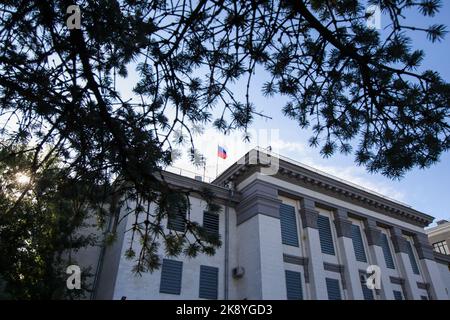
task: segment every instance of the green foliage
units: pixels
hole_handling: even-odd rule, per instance
[[[77,263],[70,258],[70,253],[95,242],[93,235],[83,235],[76,233],[83,225],[88,212],[78,206],[83,200],[84,195],[70,187],[72,180],[66,177],[66,172],[60,169],[58,159],[53,157],[45,160],[45,165],[33,172],[33,165],[34,153],[22,148],[13,148],[1,147],[0,152],[0,218],[0,275],[4,293],[7,297],[17,299],[52,299],[73,298],[86,294],[86,289],[72,291],[66,290],[65,281],[67,277],[65,270],[68,265]],[[20,179],[26,173],[30,179]],[[88,271],[84,269],[83,276],[88,276]]]
[[[165,181],[159,172],[172,163],[177,147],[188,144],[190,157],[195,164],[202,165],[204,160],[194,141],[202,127],[211,123],[220,131],[243,130],[245,139],[250,139],[247,128],[258,114],[252,100],[251,83],[263,71],[270,77],[261,88],[266,96],[284,95],[288,100],[282,110],[288,118],[296,119],[301,129],[312,128],[311,146],[319,148],[325,158],[339,152],[354,155],[356,162],[373,172],[380,172],[389,177],[400,177],[413,167],[428,167],[438,161],[441,154],[450,148],[450,86],[437,72],[421,67],[425,53],[412,43],[410,33],[423,31],[431,42],[441,41],[446,33],[445,25],[410,26],[405,18],[412,9],[428,17],[434,17],[443,3],[438,0],[367,1],[380,6],[385,35],[366,27],[365,1],[351,0],[272,1],[268,0],[236,1],[131,1],[103,0],[95,1],[42,0],[10,1],[0,3],[0,118],[3,123],[0,130],[0,138],[4,146],[33,145],[31,154],[25,153],[27,158],[14,158],[18,165],[25,160],[31,173],[39,172],[47,161],[36,160],[44,147],[49,147],[49,156],[60,159],[50,175],[34,180],[34,191],[43,202],[49,194],[48,185],[58,186],[58,199],[68,199],[61,206],[78,197],[95,209],[101,226],[112,218],[114,235],[124,207],[127,217],[134,216],[132,243],[126,255],[136,261],[135,272],[151,271],[159,266],[158,249],[172,255],[185,254],[193,257],[200,253],[213,254],[220,242],[190,220],[188,197],[194,190],[176,188]],[[185,232],[172,234],[166,232],[162,222],[176,211],[187,212]],[[75,2],[81,6],[81,30],[66,28],[67,7]],[[116,85],[119,76],[132,82],[134,97],[130,100],[124,99]],[[17,216],[35,208],[30,203],[20,201],[13,211]],[[210,193],[199,192],[206,198],[210,212],[219,209]],[[242,98],[234,94],[232,88],[240,84],[246,91]],[[82,210],[71,211],[74,222],[82,221]],[[5,184],[3,188],[9,197],[14,193],[14,185]],[[150,203],[157,204],[160,208],[155,211]],[[135,70],[137,79],[128,75]]]

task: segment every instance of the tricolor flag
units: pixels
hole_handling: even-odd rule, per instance
[[[223,158],[221,159],[226,159],[227,157],[227,153],[224,147],[218,146],[218,157]]]

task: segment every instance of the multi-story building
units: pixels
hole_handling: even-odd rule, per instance
[[[436,262],[441,273],[441,277],[447,293],[450,298],[450,253],[449,249],[450,245],[450,223],[446,220],[437,221],[437,226],[429,228],[425,230],[428,236],[430,244],[432,245]]]
[[[435,252],[446,255],[450,255],[450,222],[445,220],[438,221],[436,226],[426,229],[427,234],[429,239],[429,241],[432,245]]]
[[[175,186],[187,186],[192,190],[211,189],[222,207],[220,214],[212,215],[206,211],[205,202],[192,194],[190,219],[197,221],[220,233],[223,243],[214,256],[199,256],[193,259],[165,257],[161,247],[162,266],[158,271],[137,276],[131,271],[135,262],[125,259],[125,251],[129,246],[131,233],[127,233],[134,221],[125,219],[119,225],[116,243],[102,251],[96,279],[95,299],[333,299],[448,299],[433,252],[423,228],[432,222],[433,218],[406,205],[282,157],[253,149],[225,171],[211,183],[207,183],[171,173],[164,173],[165,179]],[[380,271],[381,287],[371,291],[365,284],[369,265],[376,265]],[[167,223],[170,228],[183,228],[182,224]]]

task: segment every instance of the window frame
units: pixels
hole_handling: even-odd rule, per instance
[[[300,227],[298,222],[297,213],[297,209],[294,205],[282,202],[279,207],[280,221],[280,229],[282,244],[285,245],[295,247],[300,247],[300,237],[301,239],[300,231]],[[285,226],[283,223],[284,220],[281,217],[281,211],[283,206],[292,207],[293,209],[293,216],[294,222],[293,226]],[[285,238],[287,237],[285,236],[287,235],[283,236],[283,230],[284,231],[288,232],[293,230],[291,230],[285,229],[290,227],[295,228],[295,239],[290,240]]]
[[[206,210],[204,211],[203,212],[203,223],[202,221],[203,229],[204,227],[207,231],[209,233],[215,236],[219,236],[220,232],[220,215],[216,213],[212,213]],[[217,219],[217,230],[213,230],[210,228],[205,226],[205,216],[207,216],[208,215],[212,217],[213,215],[215,219],[216,217]]]
[[[199,278],[199,298],[203,299],[216,300],[218,299],[219,289],[219,268],[217,267],[210,266],[204,265],[200,265]],[[206,273],[210,273],[211,275],[211,272],[214,272],[215,279],[214,296],[208,296],[209,292],[205,292],[205,285],[204,281],[208,280],[205,277]]]
[[[442,241],[435,242],[431,245],[433,246],[433,251],[446,255],[450,255],[450,251],[448,246],[446,240],[442,240]]]
[[[170,259],[163,259],[162,266],[161,264],[160,280],[160,284],[159,293],[178,295],[181,295],[182,286],[182,282],[183,276],[182,278],[183,268],[183,261],[181,261]],[[179,272],[179,282],[176,287],[175,290],[172,290],[167,287],[167,284],[163,283],[163,279],[165,279],[165,281],[173,281],[174,278],[172,274],[170,273],[166,275],[165,272],[171,272],[170,268],[172,268],[175,266],[179,267],[179,271],[177,269],[177,273]],[[172,266],[168,265],[172,264]]]
[[[333,220],[329,215],[325,215],[321,213],[319,213],[317,220],[318,220],[318,224],[319,224],[319,220],[321,217],[327,219],[328,223],[329,232],[330,234],[331,242],[332,254],[331,252],[324,252],[325,244],[322,240],[320,233],[321,228],[317,225],[319,236],[319,240],[322,254],[326,254],[332,256],[337,256],[336,240],[334,235],[333,228],[332,224]],[[325,251],[329,250],[325,249]]]

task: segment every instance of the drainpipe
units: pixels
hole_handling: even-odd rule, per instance
[[[105,232],[104,231],[102,242],[101,249],[99,257],[97,264],[96,270],[93,283],[93,289],[90,296],[90,300],[96,300],[97,296],[98,286],[98,279],[102,270],[104,259],[106,248],[106,244],[105,242],[106,236],[111,229],[111,228],[113,217],[110,217],[109,221],[108,222],[108,226]]]
[[[224,266],[224,300],[228,300],[229,296],[229,201],[227,198],[225,205],[225,240],[224,249],[225,253]],[[232,189],[229,189],[229,194],[230,198],[232,197],[234,193]]]

